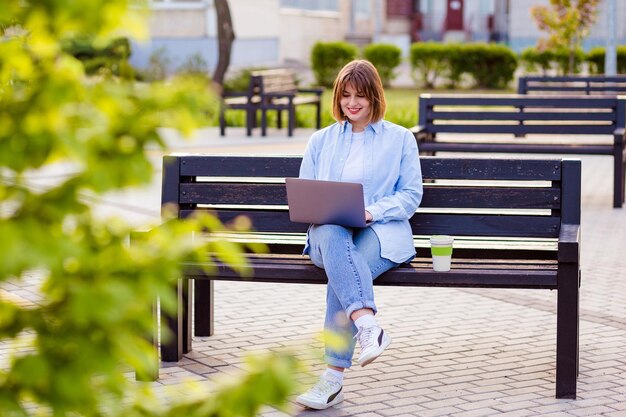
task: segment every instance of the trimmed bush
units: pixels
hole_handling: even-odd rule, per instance
[[[585,59],[589,64],[589,72],[593,74],[605,74],[605,47],[597,47],[590,50],[587,54]],[[617,46],[617,74],[626,74],[626,45]]]
[[[549,51],[540,52],[534,47],[529,47],[520,52],[520,60],[526,73],[534,73],[541,72],[541,75],[547,75],[547,72],[551,69],[553,57]]]
[[[332,87],[334,81],[339,71],[343,66],[357,57],[359,52],[358,48],[354,45],[349,43],[348,42],[318,42],[314,44],[311,54],[311,60],[312,70],[318,84],[325,87]]]
[[[559,75],[566,75],[569,62],[569,53],[565,50],[547,50],[541,51],[534,47],[524,49],[520,55],[520,59],[527,73],[533,73],[541,72],[541,75],[548,75],[548,70],[556,70]],[[574,69],[573,73],[580,73],[581,69],[581,65],[585,59],[585,55],[582,49],[578,49],[574,57]]]
[[[394,70],[400,65],[402,58],[402,50],[398,46],[391,44],[370,44],[365,47],[363,51],[364,58],[371,62],[377,69],[381,78],[382,82],[385,87],[389,86],[391,82],[395,77]]]
[[[412,70],[415,80],[419,73],[423,85],[428,88],[434,88],[438,79],[446,78],[447,87],[454,88],[458,86],[466,74],[472,77],[476,86],[482,88],[506,88],[508,84],[513,78],[518,62],[516,54],[509,48],[501,44],[471,43],[464,44],[456,43],[447,44],[432,42],[421,42],[412,44],[410,57]]]
[[[475,82],[475,86],[481,88],[506,88],[511,80],[513,80],[515,71],[518,63],[517,55],[509,48],[503,45],[497,44],[471,43],[461,45],[461,53],[464,71],[472,76]],[[457,71],[462,70],[459,67]]]
[[[458,43],[451,43],[446,45],[447,47],[447,60],[446,64],[447,70],[447,80],[446,87],[454,89],[458,87],[462,80],[464,73],[468,72],[467,64],[468,65],[464,50],[464,44]]]
[[[427,41],[429,42],[419,42],[411,44],[410,55],[411,74],[415,82],[427,88],[433,88],[440,77],[447,76],[449,67],[449,54],[450,46],[439,42]]]

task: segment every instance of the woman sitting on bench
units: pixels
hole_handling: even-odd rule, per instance
[[[369,61],[357,60],[349,63],[340,71],[334,84],[332,110],[336,123],[313,134],[308,144],[300,170],[300,178],[363,183],[365,203],[365,217],[369,227],[351,228],[331,224],[310,226],[304,251],[316,266],[324,269],[328,278],[325,331],[340,335],[346,341],[343,348],[326,344],[325,359],[328,367],[316,385],[296,399],[298,403],[313,409],[325,409],[342,401],[343,371],[351,366],[356,338],[360,346],[359,365],[364,366],[375,360],[391,342],[389,335],[378,325],[374,316],[377,310],[374,300],[373,280],[386,271],[411,260],[416,254],[409,219],[420,204],[423,192],[421,171],[416,141],[411,131],[384,120],[386,105],[382,83],[376,68]]]

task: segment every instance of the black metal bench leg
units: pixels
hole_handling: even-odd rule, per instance
[[[252,130],[256,123],[256,110],[248,109],[246,111],[246,133],[247,137],[252,135]]]
[[[288,118],[288,136],[291,137],[293,136],[293,132],[295,128],[296,122],[296,115],[295,108],[292,104],[288,110],[289,115]]]
[[[182,328],[183,354],[192,351],[192,321],[189,319],[192,313],[191,304],[193,297],[194,280],[189,279],[183,280],[182,287],[183,285],[182,298]]]
[[[261,112],[261,136],[266,136],[267,132],[267,111],[266,109],[262,109]]]
[[[220,136],[225,136],[226,121],[225,118],[225,110],[223,104],[220,108],[219,120],[220,130]]]
[[[194,290],[195,296],[195,336],[212,336],[214,332],[214,281],[210,280],[196,280]]]
[[[277,127],[279,130],[282,129],[282,110],[277,110]]]
[[[159,376],[159,365],[158,338],[158,311],[156,299],[151,308],[152,312],[152,320],[153,326],[151,335],[149,341],[152,345],[150,364],[150,368],[145,372],[138,372],[136,369],[135,376],[136,380],[149,382],[158,380]]]
[[[556,384],[556,398],[566,398],[575,399],[578,370],[579,328],[579,273],[576,263],[563,264],[559,268],[558,274],[557,313]]]
[[[322,104],[318,103],[316,105],[316,128],[319,129],[321,128],[321,105]]]
[[[162,327],[167,326],[170,332],[170,336],[164,339],[162,334],[161,347],[161,357],[164,362],[176,362],[182,359],[183,351],[183,279],[178,279],[175,286],[176,296],[176,312],[172,314],[165,313],[161,308],[161,319]]]
[[[624,143],[621,138],[616,137],[614,147],[614,202],[613,206],[616,208],[621,208],[625,200],[626,162]]]

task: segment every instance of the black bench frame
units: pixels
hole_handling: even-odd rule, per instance
[[[563,94],[576,94],[614,96],[621,94],[626,94],[626,75],[606,76],[602,75],[590,76],[570,75],[572,76],[521,76],[518,80],[518,94],[531,94],[535,93],[540,94],[554,93]]]
[[[439,152],[526,153],[608,155],[613,157],[614,175],[613,207],[622,207],[625,197],[626,150],[626,97],[559,96],[497,95],[444,95],[422,94],[419,98],[419,122],[412,130],[416,137],[421,154],[431,155]],[[587,142],[588,135],[609,135],[613,137],[613,144],[601,144],[591,139]],[[565,142],[553,135],[576,135],[576,141]],[[522,138],[528,135],[543,135],[538,141],[528,141]],[[439,140],[438,133],[454,133],[460,135]],[[505,141],[491,134],[511,134],[511,139]],[[472,141],[466,134],[479,134],[478,141]]]
[[[288,114],[287,125],[287,135],[291,137],[296,126],[296,106],[311,105],[315,107],[316,115],[316,128],[321,129],[321,98],[324,88],[298,88],[294,71],[287,69],[254,70],[251,74],[248,91],[239,93],[225,92],[222,97],[219,118],[221,136],[225,136],[226,122],[225,111],[230,110],[242,110],[246,112],[246,135],[251,137],[253,128],[257,127],[257,117],[259,110],[261,114],[261,136],[267,136],[267,111],[277,111],[277,127],[282,129],[282,112],[286,110]]]
[[[260,98],[256,81],[251,79],[248,86],[248,90],[244,92],[230,92],[224,91],[221,98],[219,116],[220,136],[225,136],[226,130],[226,110],[237,110],[245,112],[245,116],[246,136],[252,136],[252,129],[257,125],[257,113],[260,108]]]
[[[578,362],[580,259],[581,169],[579,160],[466,159],[422,157],[425,193],[421,207],[411,219],[419,256],[409,264],[385,273],[375,281],[375,285],[510,288],[531,288],[557,290],[556,361],[556,397],[575,398]],[[289,222],[283,178],[297,176],[301,157],[185,155],[164,157],[162,204],[178,206],[178,217],[184,218],[198,211],[210,211],[226,223],[241,215],[249,216],[255,229],[254,235],[237,235],[237,239],[264,240],[270,248],[269,254],[250,254],[248,258],[253,272],[253,282],[325,284],[325,273],[301,255],[307,225]],[[163,317],[161,323],[168,326],[175,337],[161,345],[162,361],[177,361],[192,348],[191,313],[194,302],[196,336],[213,335],[213,281],[218,280],[243,280],[232,268],[217,262],[210,263],[217,268],[208,276],[204,265],[186,264],[183,277],[177,281],[179,308],[176,317]],[[456,239],[453,266],[451,272],[436,272],[432,270],[427,243],[428,236],[434,234],[453,234]]]

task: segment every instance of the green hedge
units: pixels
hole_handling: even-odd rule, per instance
[[[370,44],[365,47],[363,51],[364,58],[372,63],[377,69],[381,78],[382,82],[385,87],[389,86],[391,82],[395,77],[394,71],[400,64],[402,60],[402,50],[398,46],[391,44],[377,43],[379,44]]]
[[[416,83],[420,83],[427,88],[433,88],[441,76],[442,77],[447,76],[449,54],[451,50],[451,45],[442,43],[429,41],[430,42],[419,42],[411,45],[410,54],[411,75]]]
[[[327,87],[332,87],[334,81],[338,73],[343,66],[357,57],[359,53],[358,49],[355,45],[345,42],[318,42],[313,45],[311,56],[311,60],[312,70],[318,84]]]
[[[533,73],[540,73],[545,76],[549,70],[556,70],[559,75],[564,75],[568,73],[569,59],[569,53],[564,50],[547,50],[541,51],[534,47],[530,47],[523,50],[520,55],[520,60],[526,72]],[[585,59],[585,55],[582,49],[578,49],[574,56],[574,69],[573,73],[580,73],[582,64]]]
[[[433,42],[418,42],[411,45],[410,60],[414,80],[421,79],[421,83],[428,88],[432,88],[436,86],[437,81],[445,79],[449,87],[456,87],[462,80],[464,75],[470,76],[473,80],[475,86],[482,88],[506,88],[513,78],[518,62],[516,54],[509,48],[500,44],[472,43],[461,44],[455,43],[446,44]]]
[[[457,55],[457,62],[453,62],[453,67],[452,71],[458,73],[467,73],[473,78],[476,87],[493,89],[506,88],[513,78],[518,64],[517,55],[509,48],[500,44],[472,43],[462,44]]]
[[[585,59],[589,64],[589,72],[593,74],[605,74],[605,47],[597,47],[590,50],[587,54]],[[617,46],[617,74],[626,74],[626,45]]]

